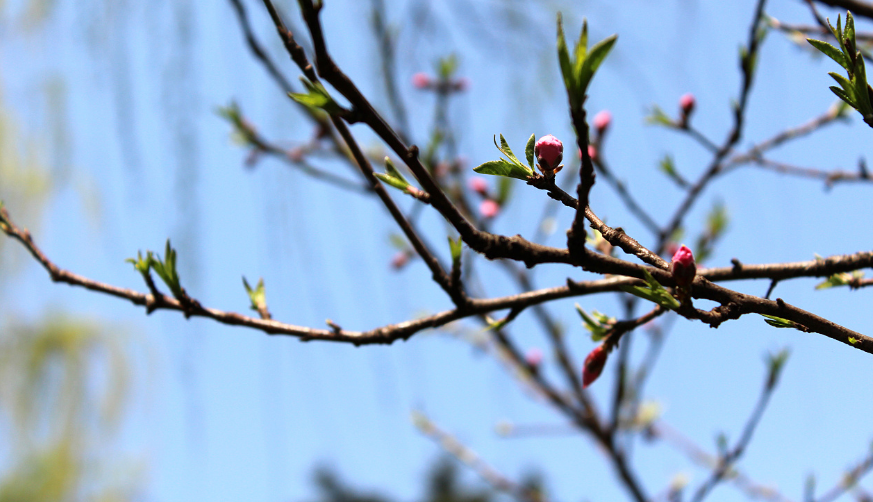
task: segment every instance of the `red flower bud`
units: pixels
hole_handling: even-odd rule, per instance
[[[562,142],[552,135],[546,135],[536,142],[534,150],[538,165],[540,169],[545,175],[560,170],[560,166],[563,156],[563,146]]]
[[[602,343],[589,353],[584,362],[582,375],[583,383],[583,387],[587,387],[597,379],[600,375],[607,359],[608,353]]]
[[[672,258],[671,270],[672,276],[679,287],[686,287],[690,285],[696,275],[696,264],[691,250],[683,244],[675,253]]]
[[[426,89],[432,86],[432,82],[430,76],[422,72],[418,72],[413,75],[412,79],[412,83],[415,88],[420,89]]]
[[[489,219],[495,217],[499,212],[500,208],[498,204],[494,200],[486,199],[482,201],[479,207],[480,214],[485,218]]]
[[[595,115],[592,122],[598,135],[602,136],[611,123],[612,117],[611,113],[607,110],[603,110]]]

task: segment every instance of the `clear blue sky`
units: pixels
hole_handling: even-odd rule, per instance
[[[0,27],[0,96],[26,137],[38,147],[53,180],[53,197],[41,221],[24,221],[57,264],[94,279],[143,290],[141,278],[123,260],[144,249],[162,250],[168,236],[178,248],[183,286],[206,306],[246,312],[248,301],[239,279],[265,277],[270,308],[278,320],[321,328],[327,317],[350,329],[366,329],[449,306],[420,261],[397,273],[390,270],[392,221],[374,199],[341,193],[269,159],[250,170],[213,109],[234,100],[269,139],[307,141],[311,128],[250,56],[228,2],[90,0],[57,2],[47,19],[30,27],[21,22],[21,2],[7,2]],[[14,281],[14,311],[33,319],[52,308],[117,324],[140,345],[137,386],[124,448],[147,467],[142,479],[146,500],[299,500],[313,493],[310,470],[317,463],[330,464],[352,483],[408,499],[418,496],[427,467],[441,450],[412,427],[410,411],[420,409],[511,478],[538,469],[556,500],[615,500],[625,496],[599,452],[584,436],[502,440],[493,429],[502,418],[521,424],[562,423],[561,417],[523,392],[501,365],[447,334],[429,333],[386,347],[357,348],[283,338],[162,312],[146,317],[142,310],[115,299],[54,284],[33,264]],[[655,103],[674,114],[679,95],[693,91],[698,101],[694,124],[717,142],[730,129],[730,101],[739,93],[738,46],[746,40],[754,2],[629,1],[620,2],[477,2],[473,13],[449,1],[430,8],[428,25],[407,24],[414,2],[389,2],[388,18],[400,30],[399,79],[416,142],[424,145],[432,119],[433,96],[413,89],[408,80],[416,71],[432,71],[434,59],[456,51],[471,88],[451,105],[463,154],[472,166],[497,157],[491,137],[501,132],[517,150],[531,133],[572,139],[554,51],[554,12],[564,10],[567,33],[576,33],[585,15],[595,40],[618,32],[619,41],[590,88],[589,110],[610,109],[614,118],[604,155],[643,205],[663,223],[681,195],[656,168],[666,152],[690,178],[705,169],[706,152],[686,137],[643,125],[646,109]],[[718,432],[737,438],[764,380],[763,354],[788,346],[793,351],[781,384],[740,467],[755,479],[799,500],[806,475],[815,471],[822,489],[839,481],[841,470],[866,454],[873,436],[873,358],[821,336],[771,328],[752,316],[712,329],[685,320],[676,322],[646,392],[663,404],[665,420],[711,451]],[[840,185],[826,192],[821,183],[745,168],[724,177],[707,190],[687,220],[690,242],[714,202],[724,201],[732,218],[729,230],[709,264],[795,261],[871,248],[870,185]],[[773,32],[765,43],[751,100],[744,147],[821,114],[833,103],[828,73],[837,67]],[[325,0],[324,27],[334,57],[381,109],[387,109],[368,20],[370,2]],[[777,152],[777,159],[812,167],[851,169],[869,150],[871,131],[855,116]],[[815,280],[799,280],[779,285],[775,295],[869,335],[871,289],[814,291]],[[637,444],[634,463],[651,495],[659,494],[678,472],[688,473],[695,487],[706,474],[665,445]],[[513,203],[496,222],[495,231],[531,236],[547,196],[518,182]],[[610,224],[652,243],[605,184],[595,186],[591,204]],[[579,361],[592,348],[569,301],[554,304],[551,312],[569,328],[568,341]],[[299,75],[282,52],[258,1],[246,3],[259,33],[292,81]],[[512,327],[522,347],[545,346],[545,338],[526,314]],[[774,0],[766,10],[780,20],[809,22],[801,2]],[[538,286],[553,286],[585,273],[547,265],[535,273]],[[497,267],[482,276],[492,296],[516,291]],[[608,297],[586,299],[582,306],[619,316],[619,303]],[[431,243],[444,243],[440,220],[425,210]],[[602,400],[612,385],[611,366],[592,390]],[[549,242],[557,246],[573,213],[559,210],[559,230]],[[720,487],[709,500],[734,500],[742,496],[732,487]],[[364,145],[379,146],[364,126],[352,127]],[[735,284],[741,291],[764,294],[766,282]]]

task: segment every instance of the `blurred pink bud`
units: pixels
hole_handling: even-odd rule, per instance
[[[611,123],[612,117],[611,113],[607,110],[602,110],[594,116],[593,120],[593,124],[598,134],[602,136]]]
[[[525,361],[529,366],[534,367],[538,367],[541,363],[543,359],[543,355],[540,349],[535,347],[530,349],[529,349],[525,356]]]
[[[563,146],[562,142],[552,135],[549,134],[540,138],[535,144],[534,152],[540,169],[545,175],[559,170],[559,166],[563,158]]]
[[[696,275],[696,264],[691,250],[683,244],[675,253],[672,258],[671,271],[672,275],[678,286],[682,287],[686,287],[690,285]]]
[[[468,180],[468,185],[469,189],[483,196],[487,196],[488,185],[484,178],[480,177],[473,177]]]
[[[605,365],[608,354],[602,343],[589,353],[584,362],[582,375],[583,381],[583,387],[587,388],[592,383],[599,377]]]
[[[412,79],[412,83],[415,88],[420,89],[426,89],[432,86],[432,82],[430,76],[422,72],[418,72],[413,75]]]
[[[680,97],[679,102],[682,113],[686,116],[690,115],[693,110],[695,106],[696,102],[694,95],[690,93],[686,93]]]
[[[597,159],[598,153],[596,147],[590,144],[589,144],[587,149],[589,157],[594,161]]]
[[[495,217],[499,213],[500,207],[494,200],[488,199],[484,199],[481,203],[479,207],[479,211],[482,216],[489,219]]]
[[[671,242],[667,244],[666,248],[666,252],[668,256],[672,256],[675,255],[679,248],[678,243],[677,245],[675,242]]]
[[[287,151],[286,154],[288,158],[291,162],[297,163],[301,162],[304,158],[304,150],[298,146]]]
[[[391,261],[391,265],[396,271],[402,268],[408,263],[410,258],[408,253],[404,251],[398,251],[393,257]]]

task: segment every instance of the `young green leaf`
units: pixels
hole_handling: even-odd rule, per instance
[[[807,38],[807,41],[814,47],[839,64],[850,73],[851,69],[848,58],[838,49],[832,45],[826,42]]]
[[[584,94],[593,76],[614,45],[617,39],[617,35],[612,35],[596,44],[592,47],[580,68],[576,79],[578,84],[580,94]]]
[[[560,11],[557,16],[557,47],[559,63],[565,86],[572,100],[577,95],[573,67],[571,63],[562,25],[562,17]],[[570,103],[574,105],[575,103]]]
[[[476,172],[480,174],[486,174],[504,176],[525,180],[533,174],[524,167],[502,159],[500,160],[486,162],[473,169]]]
[[[582,31],[578,40],[577,41],[575,49],[575,57],[574,74],[578,76],[582,64],[587,56],[588,52],[588,32],[587,19],[583,19]]]
[[[400,180],[408,185],[409,183],[396,167],[394,165],[390,158],[386,156],[385,158],[386,172],[389,175]]]
[[[406,191],[407,187],[409,187],[409,183],[402,179],[397,178],[387,174],[381,173],[374,173],[374,176],[383,182],[389,185],[402,191]]]
[[[497,196],[495,202],[497,202],[498,206],[503,207],[509,199],[511,193],[512,185],[512,180],[508,177],[502,177],[498,179],[498,183]]]
[[[463,240],[459,237],[456,242],[452,237],[448,237],[450,247],[450,251],[453,263],[459,263],[461,258]]]
[[[647,270],[643,269],[643,273],[648,286],[621,286],[621,290],[653,302],[663,307],[671,310],[678,308],[681,304],[667,291],[663,287]]]
[[[532,134],[529,139],[526,145],[525,150],[525,154],[528,165],[533,171],[534,167],[535,142],[535,134]]]
[[[265,311],[266,309],[265,287],[263,278],[260,278],[256,287],[252,288],[243,275],[243,283],[251,302],[251,309],[258,312]]]
[[[502,134],[500,134],[500,146],[498,146],[496,140],[496,136],[493,137],[494,144],[498,149],[500,151],[512,162],[523,168],[524,166],[513,153],[507,142]]]

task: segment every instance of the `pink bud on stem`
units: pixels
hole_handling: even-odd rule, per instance
[[[473,177],[469,179],[468,184],[469,189],[475,192],[484,197],[487,197],[488,185],[484,178],[480,177]]]
[[[563,145],[561,141],[552,135],[549,134],[540,138],[535,144],[534,151],[537,160],[538,166],[544,175],[550,175],[558,172],[564,167],[560,164],[563,158]]]
[[[694,95],[690,93],[686,93],[680,97],[679,103],[681,112],[680,121],[680,127],[687,128],[690,117],[695,107],[696,101]]]
[[[543,355],[541,350],[535,347],[528,350],[525,356],[525,362],[531,367],[537,369],[541,363],[543,359]]]
[[[672,257],[671,270],[671,274],[676,283],[678,292],[679,300],[684,302],[690,298],[690,287],[696,275],[696,264],[691,250],[682,244]]]
[[[607,350],[602,343],[601,345],[599,345],[587,355],[583,364],[582,378],[583,380],[583,387],[587,388],[592,383],[599,377],[605,365],[608,355]]]
[[[432,81],[429,75],[422,72],[418,72],[413,75],[412,79],[412,83],[415,88],[420,89],[429,89],[432,85]]]
[[[499,213],[500,207],[497,202],[491,199],[486,199],[481,202],[479,207],[479,211],[482,216],[487,219],[493,218]]]
[[[595,115],[592,121],[592,123],[597,133],[598,137],[602,137],[608,128],[611,122],[612,118],[611,113],[607,110],[602,110]]]

